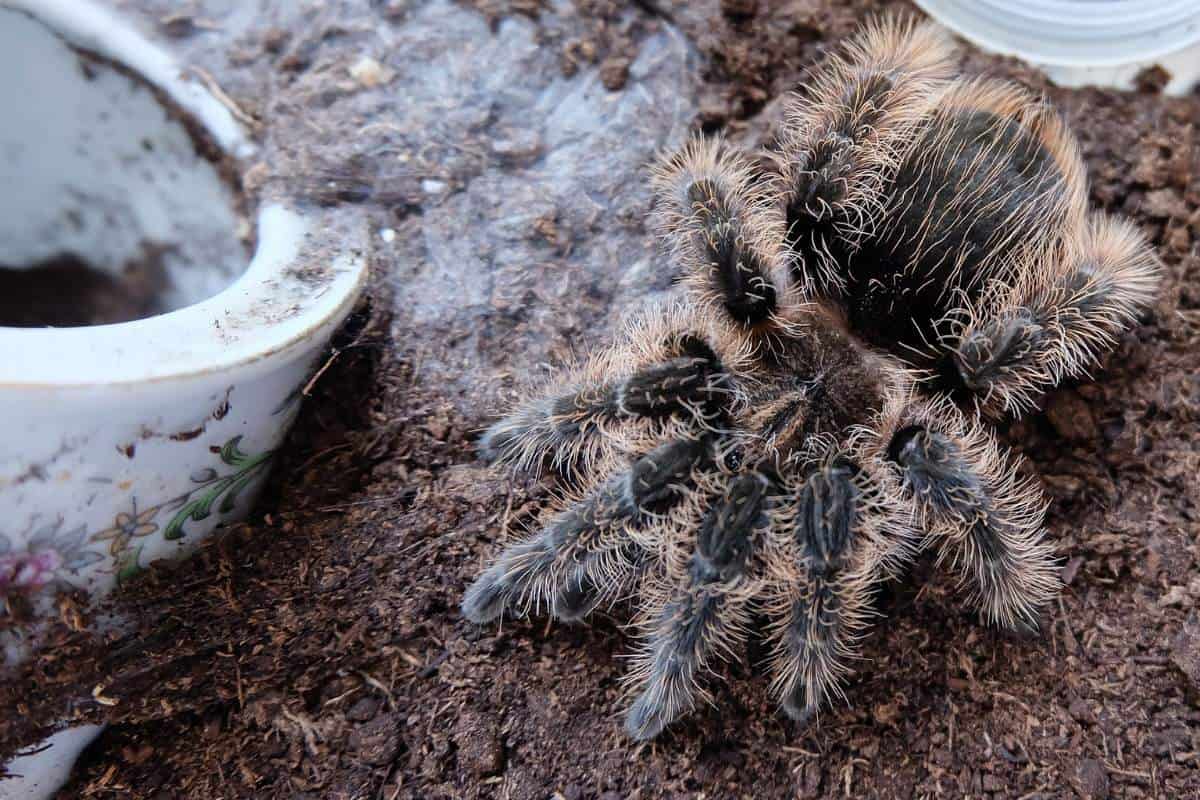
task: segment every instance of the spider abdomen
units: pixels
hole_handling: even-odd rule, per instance
[[[923,366],[922,358],[935,361],[941,342],[953,326],[949,314],[964,304],[974,302],[990,281],[1009,279],[1016,253],[1049,247],[1081,220],[1083,177],[1079,157],[1056,116],[1041,104],[1014,87],[984,82],[958,84],[937,99],[937,107],[917,133],[888,185],[880,218],[848,259],[847,306],[855,328],[869,340]]]

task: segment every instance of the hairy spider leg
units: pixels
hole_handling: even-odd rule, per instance
[[[480,452],[486,459],[528,472],[551,471],[569,485],[585,485],[595,475],[595,467],[621,453],[631,437],[669,436],[673,430],[710,426],[728,403],[728,366],[712,347],[721,335],[698,314],[677,306],[644,315],[630,324],[624,345],[603,350],[578,367],[566,370],[538,395],[490,427],[480,440]],[[724,347],[728,361],[738,362],[737,346]]]
[[[802,299],[790,282],[781,248],[782,234],[781,220],[756,186],[762,182],[746,157],[717,138],[695,137],[674,154],[660,159],[653,171],[652,185],[655,197],[654,229],[680,267],[693,302],[726,318],[741,331],[769,347],[771,339],[779,334]]]
[[[978,421],[967,419],[946,399],[918,407],[890,442],[889,453],[900,469],[905,492],[915,503],[928,543],[939,548],[939,562],[949,561],[971,589],[971,599],[988,622],[1008,628],[1037,629],[1040,611],[1061,589],[1053,545],[1046,541],[1042,524],[1046,503],[1035,482],[1018,478],[1015,466]]]
[[[943,31],[935,25],[892,16],[868,25],[846,45],[843,52],[827,58],[805,81],[805,92],[789,97],[775,157],[778,175],[774,189],[784,216],[786,242],[795,279],[803,287],[826,296],[840,296],[846,287],[845,265],[861,240],[872,235],[882,204],[883,194],[915,129],[929,109],[931,100],[954,72],[954,47]]]
[[[507,611],[523,616],[543,610],[562,620],[578,621],[620,589],[630,577],[645,548],[639,542],[652,546],[657,537],[648,533],[686,497],[695,475],[712,456],[711,436],[700,434],[667,442],[635,460],[626,471],[602,483],[580,498],[568,500],[541,531],[506,548],[492,566],[470,586],[461,605],[465,617],[478,623],[494,620]]]
[[[963,384],[974,393],[981,408],[992,413],[1020,412],[1032,407],[1038,395],[1068,378],[1085,374],[1096,366],[1102,354],[1113,347],[1119,335],[1130,326],[1138,314],[1154,301],[1163,267],[1143,235],[1130,223],[1096,212],[1078,232],[1050,250],[1028,253],[1018,267],[1019,276],[1013,287],[998,285],[970,309],[953,359]]]
[[[769,525],[772,479],[753,471],[732,476],[715,474],[707,490],[699,496],[706,505],[694,537],[686,536],[673,547],[662,571],[648,573],[640,622],[641,642],[627,680],[638,693],[626,714],[626,731],[635,739],[651,739],[678,717],[693,710],[699,700],[710,701],[710,695],[700,683],[700,676],[711,671],[713,659],[733,659],[747,637],[758,583],[755,566],[765,528]]]

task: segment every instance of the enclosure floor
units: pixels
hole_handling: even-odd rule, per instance
[[[1012,77],[1050,95],[1082,140],[1095,204],[1131,216],[1152,239],[1169,270],[1162,300],[1094,377],[1051,394],[1041,410],[1002,432],[1052,498],[1048,527],[1063,556],[1065,590],[1040,636],[1017,640],[981,626],[944,570],[924,561],[888,591],[847,699],[803,730],[776,712],[757,653],[727,667],[712,708],[699,711],[653,744],[636,747],[621,735],[623,654],[631,647],[622,608],[586,627],[521,621],[479,630],[458,615],[460,594],[503,539],[531,521],[548,491],[541,483],[512,485],[476,460],[473,439],[524,383],[571,354],[600,346],[629,309],[675,291],[645,228],[645,163],[699,125],[745,144],[760,141],[776,118],[779,97],[866,13],[896,4],[865,2],[542,2],[198,0],[181,16],[176,0],[130,0],[120,5],[205,71],[257,125],[263,151],[248,178],[251,192],[297,191],[323,203],[361,204],[372,225],[372,303],[338,342],[344,349],[317,383],[255,515],[187,564],[132,588],[116,601],[138,624],[111,648],[63,625],[52,650],[19,681],[0,685],[4,721],[2,742],[33,741],[40,726],[64,715],[112,721],[63,798],[220,798],[1031,797],[1200,798],[1200,507],[1200,156],[1200,96],[1162,98],[1151,74],[1138,93],[1057,90],[1019,64],[966,51],[964,68]],[[89,697],[98,685],[117,705],[67,708],[66,697]]]

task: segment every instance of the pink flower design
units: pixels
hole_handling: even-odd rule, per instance
[[[35,591],[55,580],[57,570],[64,565],[64,557],[56,549],[48,548],[22,553],[11,553],[0,557],[0,595],[11,592]]]
[[[26,532],[19,550],[8,535],[0,533],[0,599],[9,594],[26,593],[31,594],[53,586],[71,587],[65,576],[78,574],[81,570],[102,560],[102,554],[86,549],[86,527],[82,525],[68,529],[64,528],[63,520],[59,518]]]

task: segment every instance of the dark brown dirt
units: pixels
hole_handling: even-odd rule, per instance
[[[145,318],[164,311],[160,296],[169,283],[159,250],[147,247],[144,256],[127,264],[117,276],[91,267],[74,256],[61,256],[42,263],[16,268],[0,266],[0,325],[16,327],[70,327],[109,324]]]
[[[1164,296],[1091,382],[1065,387],[1046,399],[1045,408],[1003,431],[1053,499],[1047,526],[1063,553],[1066,589],[1040,637],[1021,641],[982,627],[943,573],[924,562],[888,594],[845,705],[803,730],[780,716],[767,699],[767,681],[751,654],[716,687],[716,707],[697,714],[653,744],[635,748],[619,732],[621,656],[628,644],[617,614],[585,627],[516,622],[482,630],[465,623],[456,611],[461,592],[502,537],[535,514],[544,486],[513,486],[475,461],[471,439],[485,422],[452,369],[455,343],[473,335],[464,322],[433,346],[442,367],[418,362],[420,331],[379,311],[319,382],[257,514],[182,566],[151,577],[118,599],[137,627],[102,644],[64,624],[56,646],[20,682],[0,685],[0,707],[12,709],[3,743],[36,740],[39,725],[63,716],[114,723],[88,755],[65,797],[508,798],[735,797],[1200,797],[1200,482],[1200,169],[1197,148],[1200,96],[1169,100],[1152,92],[1059,91],[1019,64],[970,52],[966,67],[1006,75],[1048,92],[1082,140],[1097,205],[1129,215],[1150,235],[1168,268]],[[801,71],[877,3],[739,2],[706,19],[689,4],[639,3],[679,26],[710,63],[704,110],[695,124],[753,141],[768,129],[773,99],[801,78]],[[540,331],[581,336],[596,314],[582,306],[548,315],[495,310],[494,364],[507,364],[514,342]],[[379,253],[373,308],[388,309],[404,268],[396,256]],[[587,63],[613,57],[606,33],[571,48]],[[110,708],[63,698],[91,696],[93,687],[119,702]],[[400,238],[416,236],[420,219],[409,214],[395,224]],[[586,308],[603,307],[605,296],[591,295]]]

